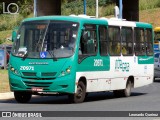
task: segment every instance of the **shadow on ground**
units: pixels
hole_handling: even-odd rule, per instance
[[[70,101],[68,100],[68,96],[35,96],[37,97],[32,97],[31,101],[28,103],[25,104],[70,104]],[[106,100],[117,99],[125,99],[125,97],[118,98],[114,97],[113,93],[111,92],[101,92],[99,93],[92,93],[88,94],[84,102],[84,103],[87,102],[93,102]],[[17,104],[20,104],[16,102],[15,99],[10,99],[8,100],[0,100],[0,103]],[[134,97],[146,95],[148,93],[139,93],[133,92],[131,96],[129,97]]]

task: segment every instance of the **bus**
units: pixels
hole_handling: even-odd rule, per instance
[[[154,30],[155,38],[154,43],[159,43],[160,39],[160,27],[155,27]]]
[[[159,55],[160,51],[160,27],[155,27],[154,30],[154,53],[158,53]]]
[[[160,76],[159,69],[160,71],[160,27],[155,27],[154,30],[154,80],[155,82],[156,78],[159,78]]]
[[[83,15],[79,15],[75,16],[49,16],[29,18],[25,19],[21,24],[17,33],[16,38],[13,44],[9,64],[9,77],[10,87],[14,94],[15,100],[20,103],[28,103],[33,95],[67,95],[71,103],[82,103],[88,95],[88,93],[97,92],[113,91],[114,97],[129,97],[131,94],[131,89],[150,84],[153,82],[154,66],[153,43],[153,32],[151,24],[139,22],[133,22],[111,18],[113,19],[99,18],[94,18]]]

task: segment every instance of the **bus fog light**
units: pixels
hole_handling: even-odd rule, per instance
[[[13,73],[18,74],[18,71],[16,70],[13,71],[15,72]]]
[[[61,76],[65,76],[65,72],[63,70],[61,73]]]

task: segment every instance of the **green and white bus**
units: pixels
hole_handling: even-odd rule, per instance
[[[83,102],[87,94],[92,92],[113,91],[114,95],[118,97],[122,96],[127,97],[131,95],[131,88],[135,88],[153,83],[154,66],[153,47],[153,34],[152,25],[146,23],[121,20],[114,18],[110,19],[102,18],[91,18],[87,16],[45,16],[43,17],[38,17],[25,19],[21,24],[18,31],[13,45],[9,63],[9,77],[11,92],[13,90],[16,101],[22,103],[30,102],[29,101],[32,95],[68,95],[68,97],[72,102],[77,103]]]

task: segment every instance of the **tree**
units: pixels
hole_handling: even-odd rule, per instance
[[[19,8],[20,11],[18,12],[24,16],[22,17],[25,17],[32,13],[34,8],[33,4],[34,6],[33,0],[20,0],[16,3],[19,5],[20,9]]]

